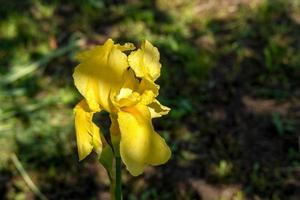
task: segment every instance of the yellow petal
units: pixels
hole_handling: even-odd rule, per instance
[[[135,92],[128,88],[121,88],[120,93],[116,96],[115,101],[116,99],[116,103],[119,108],[125,107],[132,106],[138,103],[140,100],[141,99],[139,93]]]
[[[118,110],[123,107],[130,107],[140,103],[144,105],[147,105],[153,102],[158,94],[159,89],[159,85],[157,85],[151,80],[143,78],[140,80],[136,78],[134,73],[132,69],[128,69],[124,74],[123,79],[124,84],[123,85],[118,92],[119,93],[111,93],[111,98],[113,103],[117,109],[115,110]]]
[[[98,110],[100,107],[107,111],[111,111],[111,104],[109,96],[111,91],[118,90],[122,83],[122,77],[128,66],[127,56],[120,50],[120,46],[115,44],[111,39],[108,39],[104,45],[95,47],[92,49],[81,53],[76,57],[81,63],[76,67],[73,76],[75,85],[79,91],[85,98],[89,106],[93,110]]]
[[[139,49],[138,50],[131,52],[129,56],[128,57],[128,61],[131,68],[132,68],[135,73],[137,77],[143,77],[147,75],[147,72],[143,62],[143,50]]]
[[[164,115],[168,114],[171,109],[168,107],[161,104],[160,103],[159,101],[155,99],[152,103],[148,105],[149,110],[151,114],[151,118],[155,118],[160,117],[163,115]]]
[[[155,81],[160,75],[161,63],[160,65],[159,59],[160,57],[158,49],[152,45],[148,40],[144,41],[141,47],[142,48],[132,52],[131,53],[128,58],[129,64],[136,74],[137,77],[145,77]]]
[[[134,44],[130,43],[125,43],[124,45],[116,44],[117,48],[121,50],[122,51],[134,50],[135,48]]]
[[[80,161],[90,154],[93,149],[96,153],[100,154],[102,150],[102,143],[100,137],[100,129],[92,122],[92,118],[94,113],[89,108],[85,100],[82,100],[76,105],[74,109],[75,117],[75,123],[76,135],[78,152]]]
[[[164,140],[159,134],[155,132],[152,125],[150,112],[146,106],[139,104],[134,107],[124,109],[118,113],[118,121],[121,134],[120,151],[121,157],[127,168],[131,174],[135,176],[139,175],[143,172],[145,165],[159,165],[164,163],[168,161],[171,155],[171,152]]]
[[[139,84],[139,80],[136,78],[133,70],[129,68],[124,74],[123,79],[123,83],[122,88],[128,88],[134,91],[137,91],[140,83]]]
[[[159,85],[156,84],[152,81],[148,79],[145,79],[143,78],[140,83],[139,88],[138,86],[138,91],[141,95],[141,103],[145,105],[147,105],[153,102],[155,98],[158,94],[159,89]]]
[[[137,92],[136,91],[139,85],[139,83],[138,79],[134,76],[134,72],[130,69],[124,73],[123,80],[123,84],[121,88],[120,88],[118,92],[111,93],[111,98],[114,105],[117,109],[116,108],[117,111],[121,108],[123,107],[132,106],[136,104],[140,101],[140,94]]]

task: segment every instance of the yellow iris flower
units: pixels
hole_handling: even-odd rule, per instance
[[[110,113],[111,123],[110,129],[112,142],[117,142],[119,149],[114,151],[119,151],[122,160],[131,174],[135,176],[139,175],[143,172],[145,165],[159,165],[165,163],[171,157],[171,152],[165,141],[154,129],[152,123],[152,118],[159,117],[168,113],[170,109],[160,104],[156,98],[159,90],[159,86],[153,82],[160,76],[159,51],[148,41],[144,41],[140,49],[133,51],[135,48],[133,44],[127,42],[125,45],[115,44],[113,40],[108,39],[104,44],[78,54],[77,59],[81,62],[75,69],[73,76],[75,85],[84,98],[74,107],[76,135],[79,158],[81,161],[94,150],[100,155],[102,150],[102,146],[106,143],[99,127],[93,123],[92,118],[94,113],[104,110]],[[131,51],[128,57],[123,51]]]

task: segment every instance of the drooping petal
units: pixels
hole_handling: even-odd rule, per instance
[[[159,165],[165,163],[171,157],[171,152],[164,140],[159,134],[155,132],[152,125],[150,112],[146,106],[139,104],[134,107],[124,109],[118,113],[118,121],[121,134],[120,151],[121,157],[127,168],[131,174],[135,176],[139,175],[143,172],[145,165]]]
[[[163,115],[164,115],[168,114],[171,109],[168,107],[161,104],[160,103],[159,101],[155,99],[152,103],[148,105],[149,110],[151,114],[151,118],[155,118],[160,117]]]
[[[85,98],[89,106],[93,110],[99,109],[99,105],[106,111],[111,111],[110,92],[119,89],[122,83],[122,77],[128,66],[127,56],[120,49],[120,45],[115,45],[111,39],[108,39],[104,45],[95,47],[92,49],[81,53],[76,57],[81,63],[76,67],[73,76],[75,85],[79,91]]]
[[[82,100],[76,105],[74,109],[75,117],[75,123],[76,135],[78,152],[80,161],[90,154],[92,150],[93,150],[100,155],[100,154],[102,150],[102,143],[100,137],[100,129],[92,122],[92,118],[94,113],[89,108],[85,100]]]
[[[158,49],[152,45],[148,40],[144,41],[141,47],[142,48],[132,52],[131,53],[128,58],[129,64],[136,74],[137,77],[145,77],[155,81],[160,75],[161,63],[160,65],[159,59],[160,57]]]

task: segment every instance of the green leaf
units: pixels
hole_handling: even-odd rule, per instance
[[[107,171],[109,175],[110,179],[112,176],[113,157],[114,158],[113,152],[111,146],[107,144],[103,149],[99,160],[100,162],[104,167]]]
[[[283,123],[282,119],[278,113],[273,113],[272,116],[272,121],[276,129],[279,134],[279,135],[283,135],[285,131],[284,123]]]

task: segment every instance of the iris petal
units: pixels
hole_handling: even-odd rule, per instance
[[[159,89],[159,85],[155,84],[153,81],[146,79],[143,78],[140,83],[138,90],[138,91],[141,95],[141,103],[145,105],[147,105],[154,101],[155,97],[158,95]]]
[[[113,94],[112,92],[111,98],[116,108],[128,107],[133,106],[139,103],[144,104],[142,105],[147,105],[153,102],[158,94],[159,89],[159,85],[155,84],[153,81],[143,78],[140,80],[135,77],[134,72],[130,69],[124,73],[124,83],[122,87],[118,92],[118,93]]]
[[[160,117],[163,115],[165,115],[169,113],[170,109],[169,107],[162,105],[159,101],[155,99],[152,103],[148,105],[148,107],[150,111],[151,114],[151,118],[155,118]]]
[[[143,172],[145,165],[159,165],[165,163],[171,157],[171,152],[164,140],[159,134],[155,132],[152,125],[150,112],[146,106],[139,104],[134,107],[124,109],[118,113],[118,121],[121,134],[120,151],[121,157],[127,168],[130,173],[135,176],[139,175]]]
[[[76,105],[74,109],[75,117],[75,123],[76,135],[78,152],[80,161],[90,154],[93,149],[96,153],[100,154],[102,150],[102,143],[100,137],[100,129],[92,122],[92,118],[94,113],[89,108],[85,100],[82,100]]]
[[[99,109],[99,104],[105,110],[109,112],[111,110],[110,93],[111,92],[119,89],[122,84],[122,77],[128,66],[127,56],[120,49],[120,45],[115,45],[113,41],[110,39],[105,42],[104,45],[95,47],[92,49],[81,53],[76,57],[81,63],[76,67],[73,76],[75,85],[79,91],[85,98],[89,106],[93,110]]]
[[[145,77],[155,81],[160,75],[161,63],[160,65],[159,59],[160,57],[158,49],[152,45],[148,40],[144,41],[141,47],[142,48],[135,51],[134,51],[129,55],[128,59],[130,67],[133,69],[136,74],[137,77]]]

